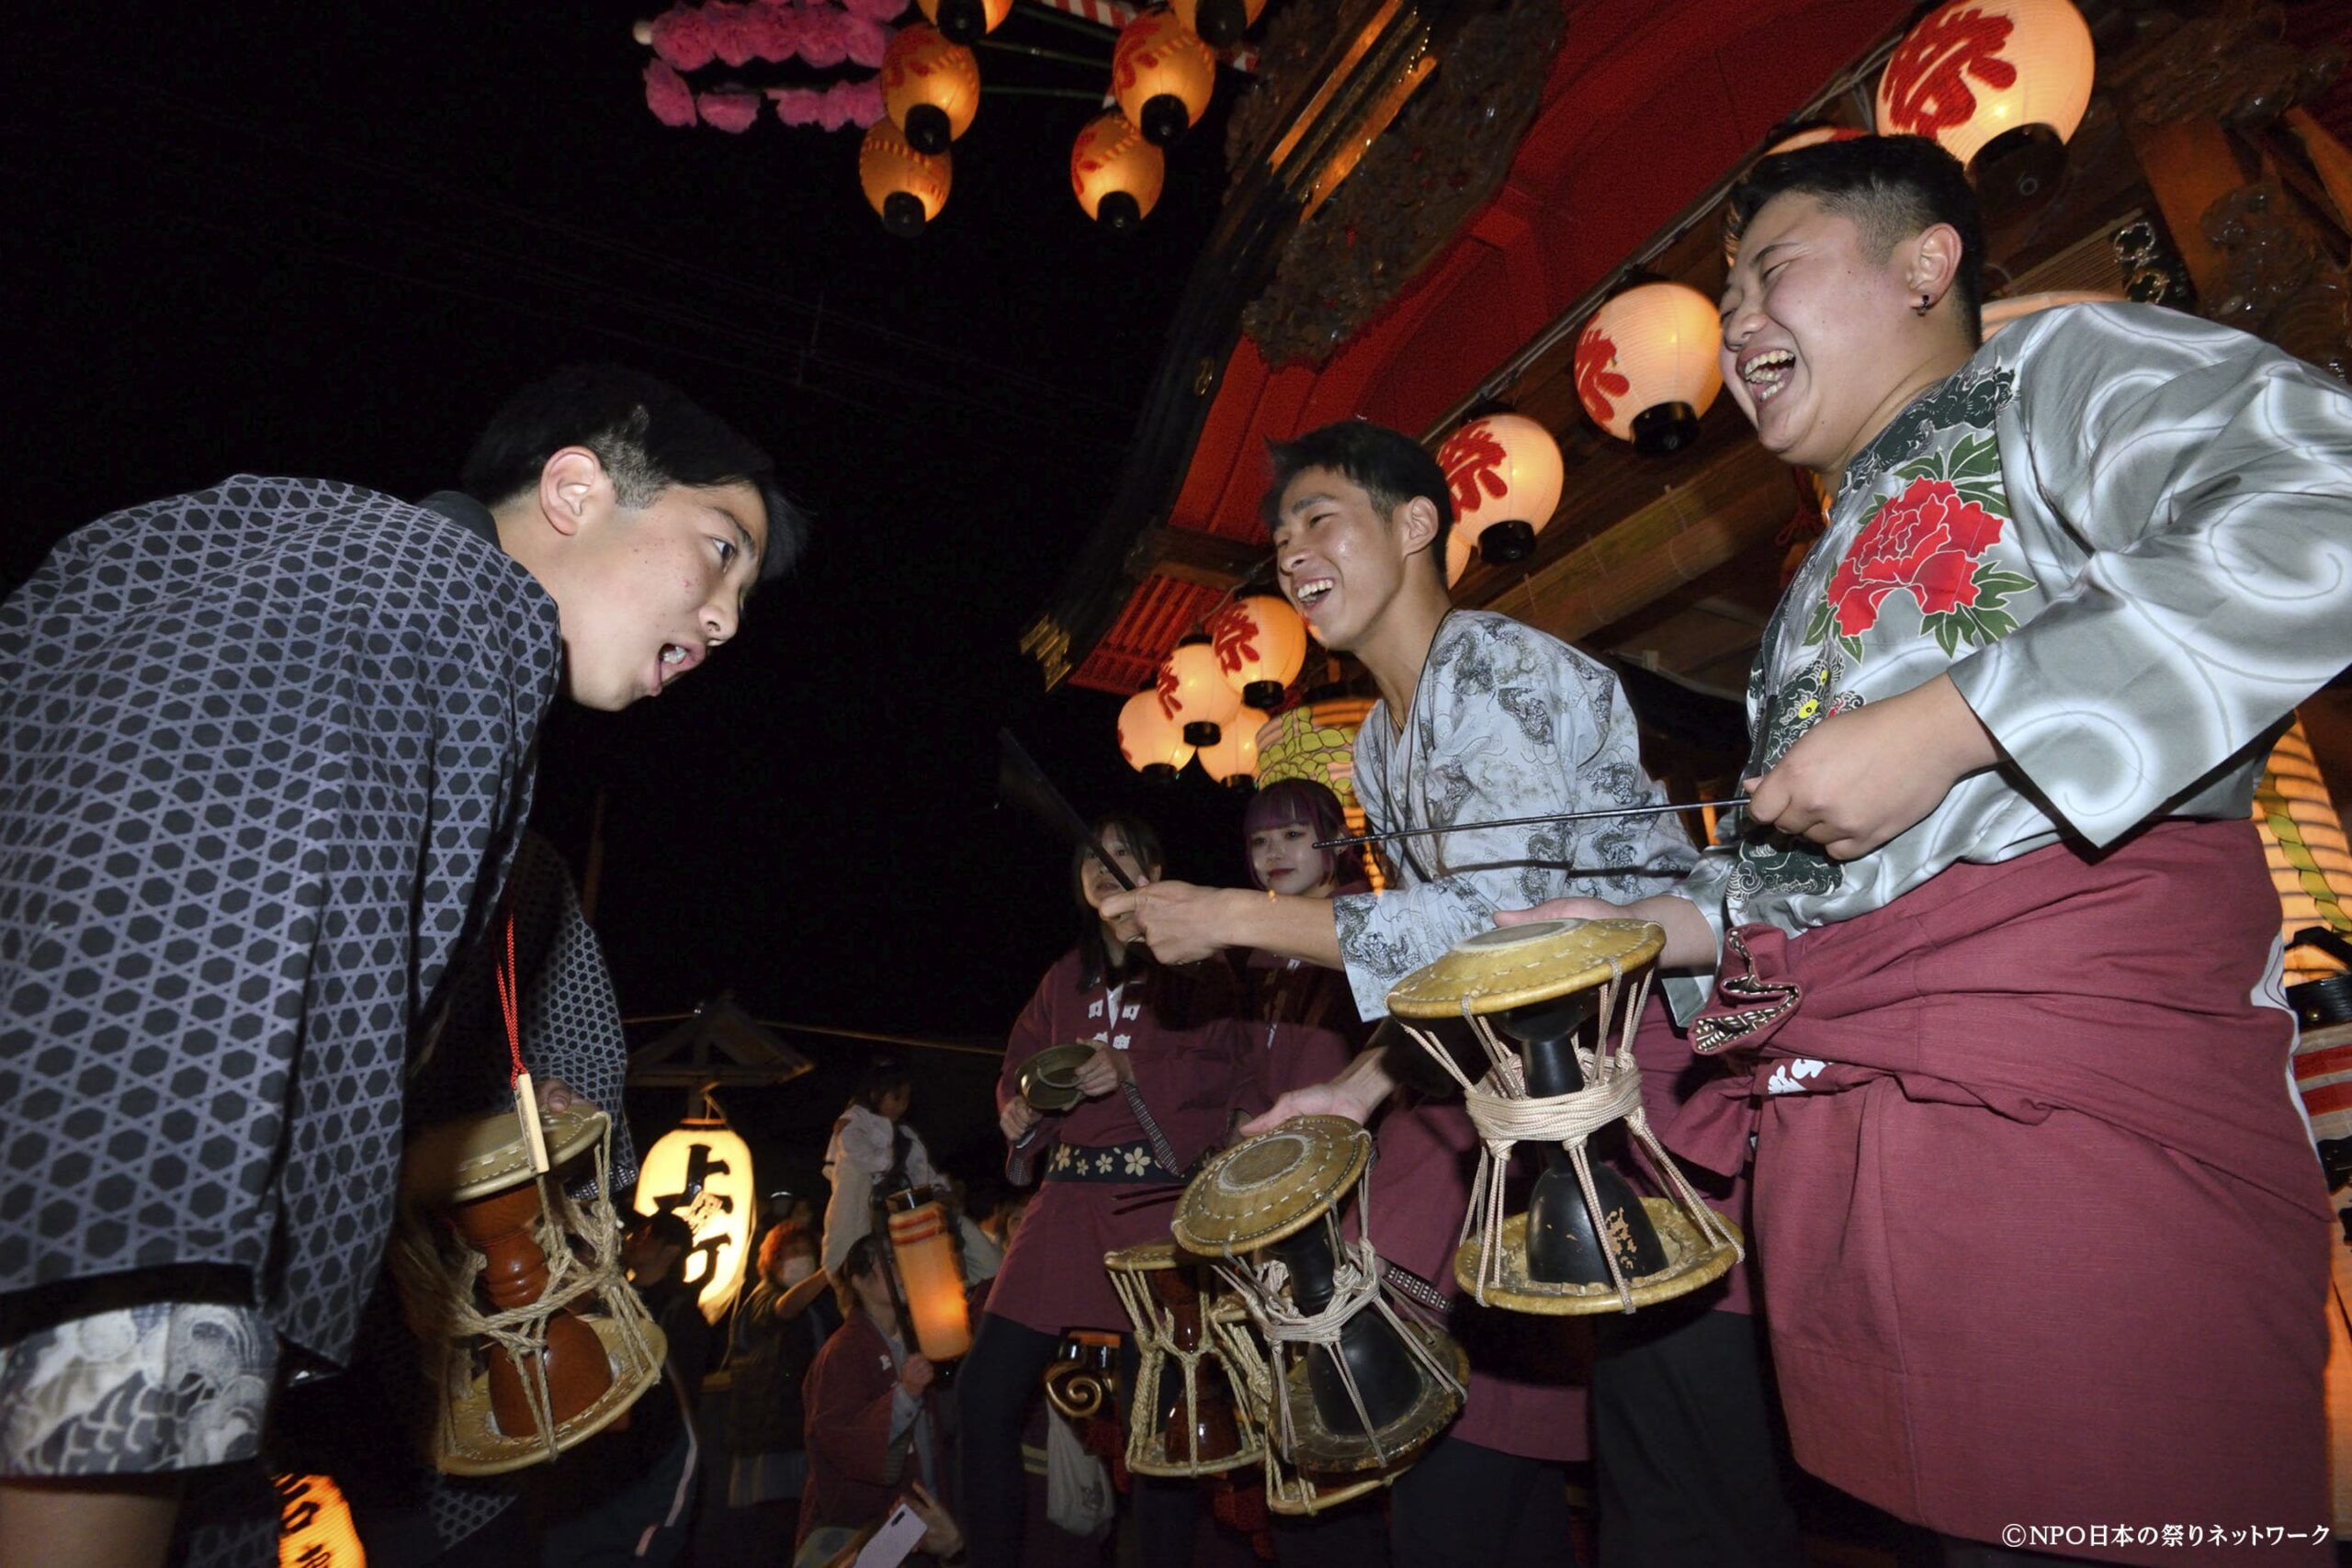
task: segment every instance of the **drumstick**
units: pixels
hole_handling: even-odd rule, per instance
[[[1447,832],[1583,821],[1732,807],[1747,804],[1748,797],[1741,794],[1718,800],[1537,815],[1526,817],[1380,831],[1317,841],[1317,849],[1349,848],[1411,837],[1428,836]]]
[[[1095,838],[1084,821],[1015,739],[1008,728],[1000,728],[999,800],[1012,800],[1026,808],[1066,842],[1091,854],[1125,890],[1134,892],[1136,884]]]

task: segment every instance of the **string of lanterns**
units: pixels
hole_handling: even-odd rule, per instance
[[[1149,216],[1165,185],[1164,149],[1198,123],[1215,93],[1216,51],[1169,6],[1159,6],[1134,14],[1118,33],[1111,64],[1111,92],[1117,107],[1091,120],[1075,137],[1069,160],[1072,194],[1089,217],[1114,234],[1131,233]],[[953,184],[949,143],[968,127],[981,90],[978,62],[965,46],[994,29],[1010,11],[1012,0],[922,0],[933,28],[910,28],[900,38],[923,35],[891,51],[904,64],[896,78],[888,60],[882,70],[887,121],[873,125],[861,150],[860,173],[865,193],[891,232],[911,237],[938,214]],[[1209,6],[1207,25],[1230,43],[1255,19],[1264,1],[1246,7],[1240,0],[1195,0],[1185,7],[1198,20],[1200,3]]]
[[[1286,600],[1262,593],[1236,598],[1210,615],[1202,632],[1182,641],[1160,668],[1153,682],[1129,698],[1119,713],[1115,733],[1122,754],[1132,767],[1150,777],[1170,779],[1197,755],[1211,779],[1238,787],[1257,774],[1260,732],[1268,724],[1268,714],[1304,667],[1308,639],[1304,621]]]

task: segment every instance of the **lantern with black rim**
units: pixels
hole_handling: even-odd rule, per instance
[[[1197,749],[1184,741],[1181,724],[1164,702],[1161,688],[1158,682],[1132,695],[1119,713],[1116,733],[1121,754],[1136,771],[1153,780],[1170,781],[1193,758]]]
[[[1213,50],[1163,6],[1140,12],[1120,33],[1113,58],[1113,90],[1121,110],[1150,142],[1163,147],[1176,141],[1205,111],[1214,90],[1216,62]]]
[[[1657,281],[1636,284],[1606,302],[1589,323],[1576,351],[1575,370],[1579,400],[1596,424],[1648,456],[1666,456],[1683,450],[1697,440],[1701,418],[1721,389],[1721,325],[1714,301],[1684,284]]]
[[[879,76],[885,108],[890,118],[899,126],[910,146],[922,154],[940,154],[969,128],[978,108],[981,84],[976,58],[970,50],[951,41],[932,27],[911,26],[899,30],[888,46]]]
[[[1170,705],[1186,743],[1195,748],[1214,747],[1221,740],[1222,726],[1241,707],[1241,695],[1227,682],[1210,637],[1196,633],[1182,639],[1161,670],[1159,689],[1166,705]]]
[[[889,232],[903,238],[917,237],[944,207],[952,185],[952,164],[949,153],[926,154],[916,150],[894,122],[886,118],[876,121],[867,131],[858,153],[859,176],[865,197]]]
[[[1882,133],[1928,136],[1965,164],[1983,201],[1993,215],[2011,215],[2052,195],[2064,164],[2064,147],[2086,111],[2096,70],[2092,35],[2081,14],[2066,0],[1951,0],[1918,20],[1894,51],[1881,78],[1875,100],[1876,126]]]
[[[1146,141],[1120,111],[1113,110],[1095,118],[1080,131],[1071,150],[1070,167],[1073,194],[1087,215],[1106,230],[1118,234],[1133,233],[1151,212],[1161,194],[1165,175],[1165,156],[1159,148]]]
[[[1249,707],[1270,713],[1280,703],[1284,691],[1303,668],[1308,640],[1303,617],[1286,601],[1265,593],[1240,597],[1217,609],[1204,625],[1226,680]]]
[[[1455,513],[1454,536],[1476,544],[1488,564],[1510,564],[1532,555],[1536,536],[1547,525],[1558,505],[1564,481],[1563,463],[1556,442],[1540,423],[1511,412],[1491,412],[1466,421],[1438,448],[1437,462],[1446,476]]]
[[[1266,0],[1170,0],[1170,8],[1180,21],[1215,49],[1224,50],[1238,42],[1262,13]]]
[[[922,13],[949,41],[966,46],[997,28],[1011,12],[1012,0],[918,0]]]

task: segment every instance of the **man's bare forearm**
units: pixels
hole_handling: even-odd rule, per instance
[[[1231,908],[1226,921],[1233,932],[1232,946],[1256,949],[1334,969],[1344,967],[1338,942],[1333,905],[1329,899],[1254,893],[1244,890],[1230,890]]]

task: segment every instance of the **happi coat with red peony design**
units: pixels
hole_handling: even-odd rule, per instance
[[[2272,738],[2298,704],[2352,660],[2352,627],[2335,587],[2352,574],[2352,402],[2342,385],[2255,337],[2156,307],[2114,304],[2053,308],[1998,333],[1957,373],[1912,401],[1848,467],[1827,527],[1780,602],[1751,671],[1747,705],[1754,747],[1746,775],[1762,774],[1821,718],[1909,691],[1947,671],[2012,761],[1961,781],[1927,819],[1868,856],[1842,863],[1778,836],[1738,837],[1738,813],[1682,888],[1717,926],[1759,922],[1793,934],[1874,911],[1958,863],[2000,863],[2065,839],[2103,850],[2157,818],[2245,818]]]

